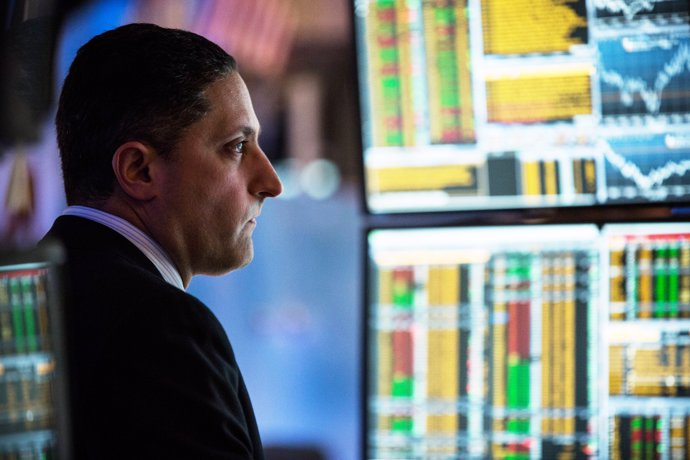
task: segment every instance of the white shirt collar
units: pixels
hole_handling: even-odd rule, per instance
[[[97,209],[84,206],[68,206],[61,215],[77,216],[82,217],[106,226],[110,228],[123,236],[133,244],[151,261],[158,270],[166,282],[182,290],[185,290],[181,277],[178,271],[172,261],[162,248],[149,236],[129,222],[121,218],[106,212]]]

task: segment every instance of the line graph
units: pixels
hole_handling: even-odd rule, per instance
[[[628,107],[633,106],[635,94],[639,94],[644,102],[648,112],[658,114],[661,104],[662,94],[672,79],[685,71],[690,72],[690,48],[684,44],[679,49],[675,56],[665,65],[658,74],[652,85],[649,85],[645,80],[635,77],[631,78],[627,78],[615,71],[602,70],[601,77],[603,82],[619,89],[621,96],[621,102]]]
[[[684,189],[690,191],[690,148],[671,150],[665,146],[665,136],[659,135],[643,138],[632,138],[601,140],[598,146],[602,152],[606,161],[606,177],[608,191],[634,187],[637,196],[648,200],[657,201],[669,198],[671,188],[679,186]],[[676,193],[674,198],[678,199],[682,196],[687,197],[690,193],[685,192],[680,195]]]
[[[620,0],[596,0],[592,3],[597,10],[604,10],[611,13],[624,15],[627,20],[630,21],[640,12],[645,11],[649,12],[653,10],[656,3],[661,3],[665,0],[634,0],[630,1]]]
[[[656,43],[631,44],[624,39],[620,41],[603,41],[599,45],[602,64],[600,74],[603,115],[656,115],[670,113],[688,113],[690,109],[690,45],[687,40],[669,39],[660,40]]]
[[[681,17],[687,17],[688,11],[688,6],[686,0],[594,0],[592,3],[596,11],[597,18],[604,19],[623,19],[628,22],[657,15],[677,15]]]

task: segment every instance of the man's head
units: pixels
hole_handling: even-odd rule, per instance
[[[186,285],[195,273],[218,274],[246,265],[253,257],[252,233],[264,199],[281,193],[282,185],[258,141],[260,128],[246,85],[235,69],[234,60],[221,49],[207,40],[192,33],[140,24],[121,27],[96,37],[79,51],[64,85],[57,117],[58,137],[69,204],[89,204],[124,218],[152,236],[173,259]]]
[[[209,102],[202,93],[209,84],[237,70],[235,60],[218,46],[203,37],[186,31],[162,28],[151,24],[129,24],[104,33],[93,38],[78,51],[63,85],[56,118],[58,144],[61,155],[66,195],[68,204],[92,204],[107,198],[112,193],[115,178],[111,165],[112,156],[119,145],[131,139],[137,139],[155,148],[164,156],[170,152],[185,128],[201,118],[209,109]]]

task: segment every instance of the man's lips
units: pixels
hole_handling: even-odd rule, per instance
[[[247,223],[256,225],[259,214],[256,215],[248,220]]]

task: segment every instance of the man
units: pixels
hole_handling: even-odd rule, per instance
[[[248,394],[227,337],[210,309],[183,291],[195,274],[221,274],[248,264],[253,256],[252,233],[264,199],[281,194],[281,182],[258,143],[260,128],[246,86],[236,70],[234,59],[213,43],[193,33],[145,24],[129,24],[93,38],[79,50],[63,85],[56,118],[57,133],[68,205],[46,237],[60,240],[66,248],[69,295],[66,312],[75,455],[79,458],[110,458],[263,459],[259,435]]]

